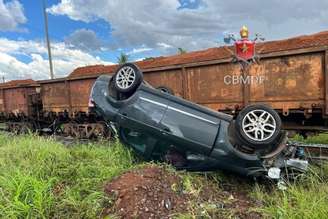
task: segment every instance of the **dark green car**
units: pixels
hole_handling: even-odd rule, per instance
[[[94,106],[94,110],[109,123],[113,123],[118,133],[120,140],[148,160],[157,160],[166,161],[179,168],[194,170],[209,170],[222,169],[239,173],[244,175],[253,176],[267,175],[268,171],[273,168],[276,170],[284,166],[284,162],[277,162],[285,159],[286,143],[285,133],[281,129],[281,122],[278,114],[267,105],[251,105],[242,110],[235,120],[229,115],[217,112],[153,88],[143,80],[143,75],[136,65],[128,63],[121,66],[113,76],[103,75],[98,78],[93,87],[90,100]]]

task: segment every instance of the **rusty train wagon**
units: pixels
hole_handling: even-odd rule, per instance
[[[89,111],[88,107],[89,95],[95,79],[94,77],[77,78],[65,78],[50,80],[39,81],[41,89],[41,96],[43,107],[43,116],[45,121],[48,121],[48,125],[49,131],[61,133],[65,135],[69,135],[78,138],[89,138],[103,136],[108,138],[110,134],[110,127],[107,126],[100,117]]]
[[[285,40],[267,42],[258,44],[256,49],[260,58],[260,62],[251,64],[246,71],[241,72],[241,65],[232,62],[233,47],[212,48],[205,50],[167,57],[152,58],[135,63],[143,70],[145,80],[155,87],[164,86],[173,90],[174,94],[196,103],[204,105],[217,111],[221,111],[235,115],[246,105],[254,103],[264,103],[271,106],[280,113],[285,129],[294,130],[304,135],[320,131],[327,131],[328,99],[328,32],[322,32],[316,34],[298,37]],[[117,66],[90,66],[79,68],[67,77],[81,82],[87,77],[91,80],[102,74],[109,74],[114,72]],[[90,89],[84,90],[86,97]]]
[[[261,61],[249,66],[246,71],[241,71],[241,66],[237,63],[233,63],[233,47],[220,47],[167,57],[150,58],[135,63],[143,70],[145,80],[155,87],[166,87],[173,91],[175,95],[208,107],[214,110],[221,111],[235,115],[246,105],[254,103],[264,103],[271,106],[280,113],[285,129],[297,131],[298,133],[305,134],[321,131],[327,131],[328,127],[328,32],[323,32],[312,35],[298,37],[285,40],[267,42],[258,44],[256,49]],[[6,118],[9,122],[30,121],[41,129],[45,129],[83,138],[109,134],[109,127],[98,117],[88,110],[89,95],[93,84],[97,77],[102,74],[113,74],[118,67],[117,65],[106,66],[101,65],[76,68],[68,77],[52,80],[39,81],[35,84],[6,86],[5,84],[0,85],[0,89],[3,101],[0,100],[1,118]],[[26,93],[30,88],[35,100],[28,102],[30,94]],[[16,97],[9,92],[22,92]],[[11,106],[8,105],[13,99],[15,103]],[[15,104],[20,104],[18,108]]]
[[[6,122],[7,128],[9,131],[18,132],[26,132],[30,129],[38,129],[38,124],[36,121],[40,118],[42,111],[42,106],[40,96],[40,88],[39,84],[35,81],[31,80],[14,80],[0,85],[0,118],[1,122]]]

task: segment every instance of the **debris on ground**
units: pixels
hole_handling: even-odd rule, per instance
[[[221,218],[231,217],[244,218],[261,218],[260,214],[253,211],[252,208],[259,207],[257,202],[251,199],[244,190],[242,191],[236,187],[231,187],[225,186],[221,187],[210,180],[206,180],[204,177],[200,177],[196,183],[192,180],[185,179],[183,174],[176,175],[174,171],[168,170],[164,167],[152,166],[148,166],[141,169],[129,171],[105,185],[105,192],[113,199],[113,205],[104,212],[104,216],[109,215],[115,215],[121,218],[172,218],[179,215],[197,216]]]

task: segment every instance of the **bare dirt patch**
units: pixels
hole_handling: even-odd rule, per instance
[[[246,192],[243,192],[241,188],[237,188],[233,186],[226,189],[209,180],[207,180],[203,177],[197,177],[191,180],[184,177],[167,170],[163,167],[149,166],[142,169],[130,171],[124,174],[110,182],[105,186],[105,191],[113,200],[113,205],[104,212],[104,216],[109,215],[116,215],[122,218],[173,218],[180,214],[192,216],[199,216],[217,218],[235,217],[240,218],[261,218],[260,214],[256,213],[251,210],[255,205],[256,202],[250,199]]]

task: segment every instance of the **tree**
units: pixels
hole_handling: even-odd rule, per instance
[[[178,48],[178,54],[184,54],[188,52],[186,50],[182,48]]]
[[[117,56],[117,61],[119,64],[123,64],[128,62],[129,58],[128,55],[122,52],[118,58]]]
[[[152,57],[146,57],[142,60],[145,61],[154,60],[156,58]]]

